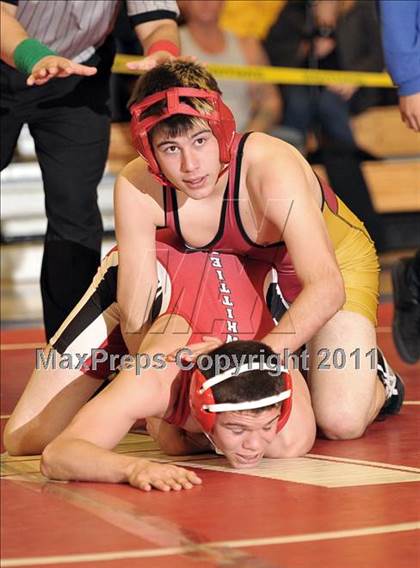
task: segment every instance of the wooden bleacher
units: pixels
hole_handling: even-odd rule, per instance
[[[420,134],[412,132],[403,124],[397,107],[374,107],[353,119],[352,124],[356,139],[360,147],[382,159],[379,161],[365,162],[362,167],[368,183],[375,209],[380,213],[395,213],[420,211]],[[136,153],[132,147],[129,127],[129,123],[113,123],[111,133],[111,140],[108,165],[108,171],[117,174],[127,162],[136,157]],[[326,178],[325,170],[320,166],[315,166],[316,171]]]
[[[420,159],[420,135],[406,127],[400,118],[399,108],[390,106],[392,107],[374,107],[357,116],[352,119],[352,125],[355,137],[357,142],[360,147],[365,149],[374,155],[384,158],[411,157],[416,157]]]
[[[355,138],[360,148],[381,159],[363,163],[362,169],[366,179],[375,209],[379,213],[403,213],[420,211],[420,135],[407,128],[401,119],[398,107],[374,107],[352,119],[352,125]],[[327,175],[323,166],[314,166],[319,175],[327,179]]]
[[[376,210],[381,213],[420,212],[420,134],[409,129],[402,121],[398,107],[374,107],[354,118],[352,124],[356,140],[359,146],[374,155],[385,159],[379,162],[367,162],[362,166],[372,197],[373,202]]]
[[[420,211],[420,159],[415,159],[408,161],[400,161],[390,160],[375,162],[363,162],[362,169],[371,194],[374,207],[378,213],[400,213]],[[313,168],[323,179],[329,179],[323,166],[317,165]]]

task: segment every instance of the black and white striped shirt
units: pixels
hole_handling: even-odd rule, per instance
[[[77,62],[86,61],[103,42],[114,26],[121,0],[2,0],[17,7],[16,18],[27,32],[29,36],[37,39],[59,54]],[[174,19],[180,14],[175,0],[125,0],[130,21],[135,26],[142,23],[162,19]]]

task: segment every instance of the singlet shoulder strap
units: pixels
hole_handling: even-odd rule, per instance
[[[231,160],[229,166],[229,185],[231,190],[234,184],[235,178],[237,161],[238,149],[241,144],[242,147],[241,141],[245,139],[249,134],[240,133],[236,132],[234,136],[230,151],[231,156]]]
[[[227,221],[230,227],[236,226],[235,202],[238,198],[238,194],[242,159],[243,149],[246,140],[251,133],[251,132],[247,133],[236,133],[231,149],[231,160],[229,168],[228,194],[227,215]]]
[[[174,188],[171,186],[163,186],[163,199],[165,219],[165,227],[172,229],[176,234],[176,221],[175,214],[174,210],[176,206],[176,200],[174,197]]]
[[[231,160],[229,168],[229,197],[234,198],[235,194],[235,190],[236,186],[239,181],[240,173],[240,168],[242,160],[243,148],[246,140],[252,132],[248,132],[246,133],[236,133],[232,144],[231,151]]]

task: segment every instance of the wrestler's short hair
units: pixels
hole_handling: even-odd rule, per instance
[[[212,91],[222,94],[216,80],[203,66],[191,61],[174,60],[157,66],[141,76],[136,85],[128,105],[130,107],[134,104],[140,102],[150,95],[175,87],[186,87]],[[183,135],[196,125],[203,123],[203,119],[197,117],[177,114],[158,123],[150,132],[151,137],[155,132],[164,130],[171,137]],[[198,111],[206,113],[213,110],[209,102],[202,99],[191,97],[186,97],[182,100]],[[167,104],[165,100],[161,100],[142,113],[142,118],[163,114]]]
[[[224,344],[208,354],[208,361],[213,363],[208,369],[200,370],[205,378],[209,379],[218,374],[241,365],[253,364],[253,370],[243,371],[238,376],[234,376],[211,387],[215,403],[238,403],[257,400],[276,395],[285,390],[284,378],[280,372],[281,367],[279,356],[266,344],[256,341],[247,341],[241,340]],[[256,413],[266,411],[270,406],[251,410]],[[259,363],[256,369],[254,363]],[[267,370],[267,366],[272,370]]]

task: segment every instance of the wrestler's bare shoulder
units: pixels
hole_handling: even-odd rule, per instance
[[[263,133],[252,133],[247,140],[244,149],[244,156],[243,163],[249,189],[255,188],[260,194],[260,187],[264,189],[263,193],[267,190],[271,191],[275,188],[276,193],[293,191],[297,183],[303,184],[319,195],[319,185],[316,177],[310,165],[295,147],[279,139]],[[277,180],[270,190],[270,185],[266,182],[271,180]]]
[[[306,164],[306,161],[296,148],[284,141],[280,139],[261,132],[252,132],[247,140],[244,149],[244,160],[254,166],[258,164],[271,164],[272,167],[277,164],[287,162],[293,163]]]
[[[137,189],[141,193],[149,195],[154,198],[160,197],[162,193],[162,185],[152,175],[149,171],[147,164],[142,157],[138,157],[127,163],[118,175],[118,182],[125,181],[129,183],[133,188]]]

